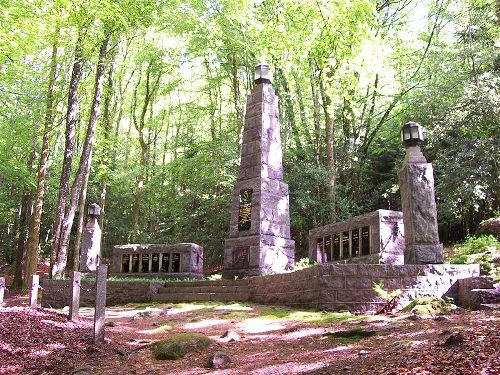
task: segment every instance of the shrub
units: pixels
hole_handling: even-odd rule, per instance
[[[493,235],[485,235],[487,236],[473,237],[468,237],[465,242],[454,246],[454,255],[448,259],[449,263],[458,264],[479,264],[481,268],[481,274],[492,276],[496,280],[500,280],[500,274],[497,263],[500,259],[500,242]]]

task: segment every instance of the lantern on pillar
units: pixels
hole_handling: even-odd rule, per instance
[[[97,218],[100,214],[101,209],[99,205],[95,203],[93,203],[88,206],[87,213],[89,217]]]
[[[267,83],[267,84],[271,83],[271,74],[270,70],[269,65],[264,63],[259,63],[255,68],[255,73],[254,80],[255,84]]]
[[[414,146],[418,146],[424,141],[423,132],[423,127],[419,124],[415,122],[408,122],[401,128],[400,132],[401,140],[405,148],[406,147]]]

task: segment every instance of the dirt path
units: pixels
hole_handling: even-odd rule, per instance
[[[500,346],[500,313],[496,311],[455,313],[447,317],[415,320],[404,316],[388,318],[380,317],[362,318],[340,314],[292,311],[285,308],[250,304],[222,304],[132,305],[107,308],[106,344],[99,347],[92,344],[92,309],[86,308],[81,309],[82,320],[77,323],[68,322],[64,313],[46,309],[29,310],[24,307],[11,307],[16,304],[10,301],[10,307],[0,309],[0,374],[213,374],[369,374],[500,374],[499,350]],[[210,349],[201,353],[192,353],[182,359],[173,361],[155,361],[149,344],[177,332],[197,332],[209,336],[215,343]],[[207,369],[208,356],[221,350],[232,358],[230,368],[220,370]],[[361,332],[374,332],[371,337],[333,338],[327,334],[338,331]],[[239,341],[230,342],[221,336],[228,330],[236,331],[240,337]],[[445,343],[454,332],[459,332],[457,342]]]

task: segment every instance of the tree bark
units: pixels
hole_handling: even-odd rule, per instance
[[[53,228],[53,233],[50,258],[50,277],[54,276],[52,270],[54,267],[59,251],[61,231],[66,209],[66,202],[69,189],[75,140],[75,129],[77,113],[78,97],[78,89],[80,82],[84,61],[82,55],[82,50],[81,46],[82,40],[82,34],[80,34],[75,47],[75,60],[73,66],[68,97],[68,104],[66,118],[65,150],[60,180],[56,217]]]
[[[28,231],[28,236],[26,254],[25,275],[23,288],[27,289],[31,278],[37,271],[41,218],[43,209],[49,149],[50,131],[52,127],[54,115],[53,116],[54,95],[57,61],[57,37],[59,30],[55,32],[56,38],[52,48],[51,63],[50,68],[46,102],[46,109],[44,123],[44,131],[38,169],[37,180],[37,187],[34,204],[34,208]]]
[[[309,60],[310,71],[311,77],[311,91],[313,99],[313,117],[315,129],[315,134],[314,155],[317,165],[319,166],[321,162],[321,142],[322,138],[320,120],[319,99],[318,94],[316,88],[317,81],[315,78],[315,70],[313,64],[311,60]]]
[[[336,158],[334,146],[335,126],[333,116],[331,113],[331,99],[324,87],[324,81],[320,75],[319,80],[320,93],[322,98],[323,108],[325,118],[326,138],[327,163],[329,175],[328,188],[333,219],[336,217],[336,194],[335,190],[336,186]]]
[[[138,133],[138,138],[141,149],[140,164],[140,170],[136,180],[136,187],[135,198],[132,216],[132,236],[136,236],[138,232],[140,210],[142,201],[142,195],[144,187],[144,180],[149,157],[149,143],[145,142],[144,131],[146,114],[156,88],[158,86],[162,73],[161,71],[159,72],[155,82],[151,84],[152,65],[151,61],[146,71],[145,93],[143,105],[138,122],[134,114],[134,124]]]
[[[71,200],[66,214],[64,218],[60,236],[59,247],[57,258],[52,270],[52,274],[58,277],[62,276],[66,267],[67,259],[67,251],[69,243],[69,239],[76,209],[78,205],[80,191],[88,177],[90,170],[95,131],[97,120],[99,116],[100,104],[102,95],[106,63],[106,57],[110,34],[106,33],[103,41],[100,47],[94,90],[94,96],[84,145],[78,169],[71,191]]]
[[[233,96],[236,115],[237,129],[237,139],[239,144],[239,138],[240,138],[243,125],[243,111],[242,107],[240,103],[240,91],[238,75],[238,68],[236,55],[233,50],[231,53],[231,67],[233,92]]]

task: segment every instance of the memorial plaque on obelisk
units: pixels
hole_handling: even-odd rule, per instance
[[[282,154],[278,108],[278,99],[271,85],[268,65],[261,64],[256,67],[256,75],[255,86],[247,101],[245,121],[241,150],[240,175],[234,188],[230,226],[230,238],[225,241],[224,258],[224,277],[228,278],[259,275],[282,272],[293,268],[295,243],[290,237],[290,226],[288,185],[283,182]]]

